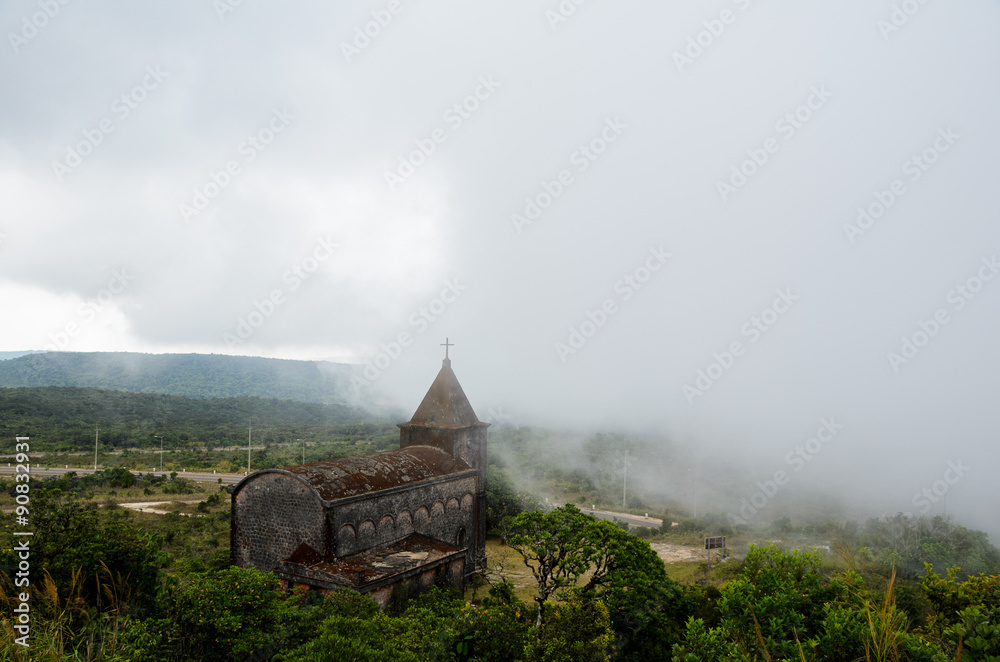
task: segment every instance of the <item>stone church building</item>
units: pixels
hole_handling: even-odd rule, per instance
[[[400,446],[397,450],[255,472],[231,488],[231,563],[273,573],[287,586],[303,586],[324,590],[347,587],[369,594],[384,608],[396,586],[414,592],[438,582],[462,586],[485,555],[485,482],[488,423],[480,422],[457,380],[446,353],[443,366],[410,421],[400,424]]]

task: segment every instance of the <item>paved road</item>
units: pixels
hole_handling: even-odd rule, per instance
[[[599,519],[624,521],[633,526],[643,526],[651,528],[660,528],[663,520],[655,518],[639,516],[611,511],[599,511],[589,508],[581,508],[581,511]],[[547,506],[555,507],[559,507],[560,504],[547,504]]]
[[[176,452],[211,452],[234,451],[247,451],[247,446],[216,447],[189,447],[181,449],[169,449],[162,451],[167,455]],[[61,451],[57,452],[35,451],[30,452],[33,458],[42,458],[53,455],[80,456],[86,456],[93,457],[94,453],[91,449],[84,451]],[[149,449],[141,448],[128,448],[128,452],[139,454],[157,454],[161,452],[158,448]],[[17,453],[0,453],[0,460],[12,461]],[[119,450],[102,451],[100,455],[120,455],[125,451]],[[251,446],[252,451],[266,450],[265,445]],[[276,444],[271,447],[290,446],[290,443]],[[309,443],[307,447],[315,444]],[[300,447],[297,443],[293,445]]]
[[[662,520],[649,517],[638,516],[627,514],[604,511],[586,510],[582,511],[600,519],[611,520],[615,519],[626,522],[632,526],[643,526],[651,528],[661,528]]]
[[[201,482],[217,482],[221,478],[223,484],[234,484],[243,479],[243,475],[186,472],[178,472],[178,476]],[[95,473],[93,469],[79,468],[48,468],[42,469],[37,465],[31,467],[31,474],[35,476],[59,476],[70,471],[74,471],[79,475]],[[0,475],[15,473],[15,467],[0,467]],[[169,472],[152,471],[154,472],[141,472],[156,475],[169,476]]]

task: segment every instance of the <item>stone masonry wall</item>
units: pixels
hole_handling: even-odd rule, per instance
[[[387,494],[376,493],[367,498],[343,504],[333,503],[330,512],[333,552],[340,557],[401,539],[414,532],[438,539],[457,547],[476,547],[475,504],[476,476],[473,475]],[[473,563],[476,557],[471,552],[466,563]]]
[[[297,479],[278,473],[266,473],[254,477],[233,495],[232,512],[232,544],[231,557],[233,564],[243,567],[253,567],[265,572],[273,570],[277,562],[286,558],[304,541],[322,554],[326,541],[323,509],[319,500],[311,490]]]

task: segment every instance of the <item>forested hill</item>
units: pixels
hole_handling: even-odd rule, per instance
[[[48,352],[31,354],[0,361],[0,387],[36,387],[55,386],[92,388],[140,393],[160,393],[199,398],[223,398],[254,397],[322,403],[346,403],[356,397],[349,378],[358,370],[353,366],[328,362],[301,361],[220,355],[170,354]]]
[[[248,421],[252,418],[255,432],[259,429],[268,437],[299,436],[313,438],[317,435],[364,428],[383,428],[400,419],[398,413],[388,412],[377,414],[338,404],[309,403],[248,397],[212,399],[67,387],[42,387],[38,388],[0,388],[0,439],[13,439],[15,435],[27,435],[44,442],[47,450],[93,447],[95,425],[100,425],[102,442],[114,446],[132,446],[150,441],[153,434],[165,434],[169,437],[213,442],[229,440],[246,442]]]

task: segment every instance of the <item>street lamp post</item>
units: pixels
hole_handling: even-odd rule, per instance
[[[698,478],[697,465],[694,471],[691,468],[685,469],[689,476],[689,485],[691,485],[691,490],[693,498],[693,518],[697,519],[698,513]]]
[[[163,473],[162,459],[163,461],[163,435],[153,435],[160,439],[160,472]]]

